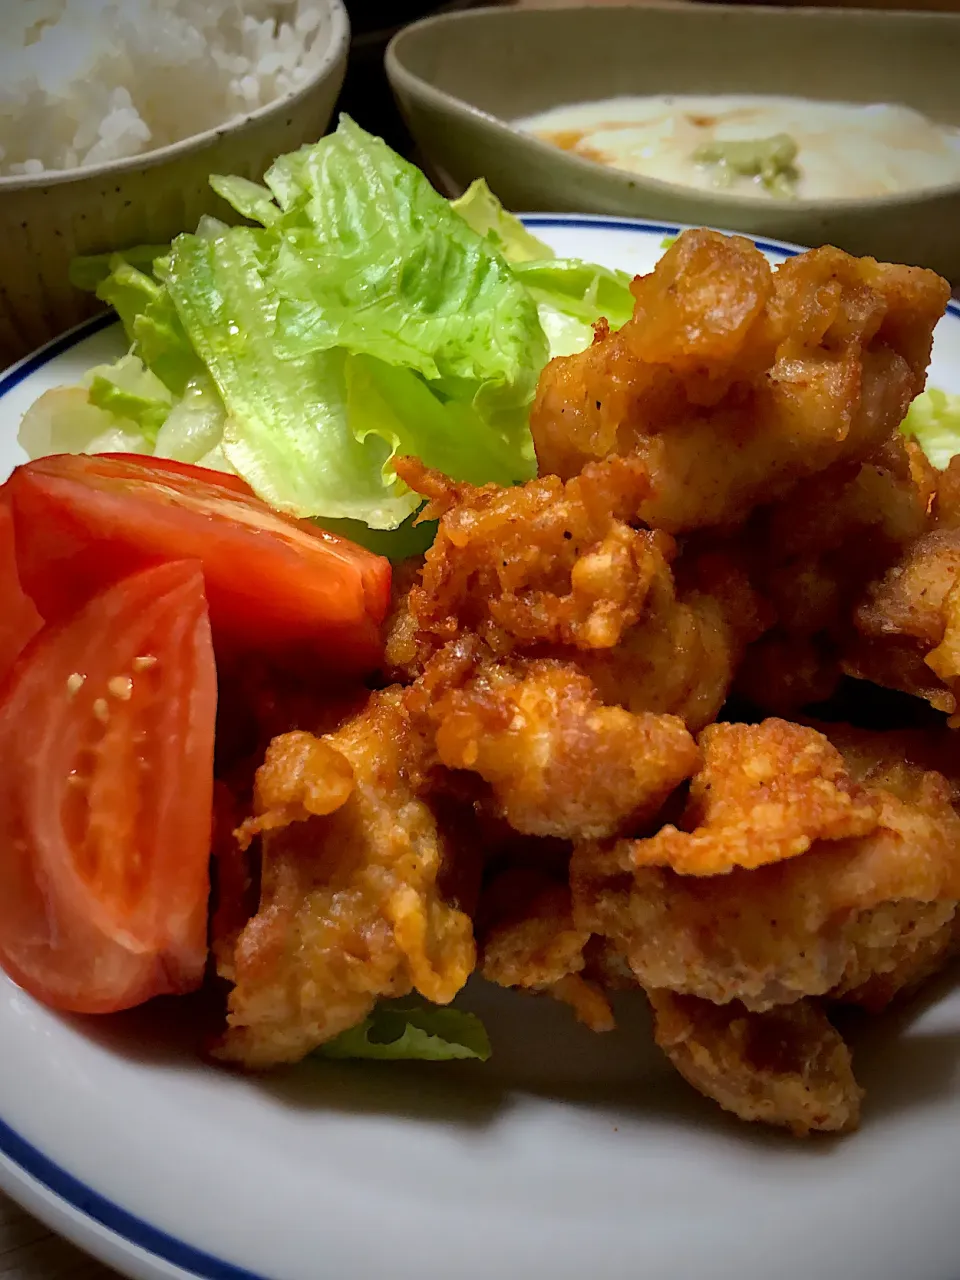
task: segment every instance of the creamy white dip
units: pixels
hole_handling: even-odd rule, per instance
[[[516,126],[570,152],[601,163],[665,181],[703,189],[725,189],[762,198],[832,199],[875,196],[960,182],[960,129],[934,122],[911,108],[889,104],[861,105],[782,97],[714,95],[629,97],[565,106],[515,121]],[[724,148],[728,143],[760,143],[757,166],[752,164],[752,147]]]

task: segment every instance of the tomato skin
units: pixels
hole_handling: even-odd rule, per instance
[[[46,620],[64,619],[104,587],[146,566],[174,559],[198,559],[203,565],[207,598],[218,652],[308,656],[338,670],[364,672],[376,668],[382,649],[379,627],[389,605],[390,567],[386,560],[310,524],[279,515],[254,496],[240,478],[167,460],[106,454],[98,455],[55,455],[18,467],[5,486],[14,517],[21,580]]]
[[[128,1008],[156,995],[197,989],[206,964],[216,688],[216,673],[200,565],[176,561],[144,571],[107,590],[65,623],[45,628],[26,648],[4,684],[0,712],[0,964],[20,985],[50,1006],[75,1012],[98,1013]]]
[[[13,518],[8,506],[0,502],[0,682],[4,678],[27,643],[42,625],[42,619],[35,606],[22,589],[16,562]]]

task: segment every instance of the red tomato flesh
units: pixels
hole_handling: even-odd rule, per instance
[[[66,618],[101,589],[148,565],[175,559],[201,561],[214,636],[220,651],[272,654],[302,651],[339,670],[366,671],[376,667],[382,649],[379,630],[389,604],[390,566],[387,560],[310,524],[279,515],[257,498],[239,478],[173,461],[115,455],[54,455],[17,468],[5,487],[15,520],[18,564],[24,588],[48,622]]]
[[[206,961],[216,692],[216,674],[201,566],[195,562],[175,562],[145,570],[114,585],[64,624],[47,627],[32,641],[9,674],[0,709],[0,964],[22,987],[46,1003],[63,1010],[96,1014],[131,1007],[153,996],[195,990],[202,981]]]
[[[25,645],[42,626],[42,620],[35,606],[22,589],[16,564],[13,519],[9,508],[0,502],[0,682],[5,677]]]

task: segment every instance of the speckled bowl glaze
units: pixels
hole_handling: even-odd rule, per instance
[[[91,167],[26,176],[0,177],[0,368],[30,351],[101,307],[97,300],[72,288],[67,274],[72,257],[143,243],[163,243],[185,229],[193,229],[204,212],[229,217],[228,208],[209,187],[208,178],[213,171],[258,179],[275,157],[321,137],[329,122],[343,81],[349,48],[349,22],[342,0],[328,0],[313,52],[310,78],[300,89],[240,119],[143,155]]]
[[[832,243],[855,253],[930,266],[960,284],[960,185],[867,199],[762,201],[721,191],[700,191],[614,169],[563,151],[517,130],[509,122],[562,104],[634,94],[774,94],[855,102],[900,102],[945,123],[960,126],[960,14],[691,4],[679,6],[600,7],[554,10],[482,10],[426,19],[398,33],[387,50],[386,67],[395,95],[433,174],[453,195],[481,175],[512,209],[635,215],[659,221],[712,226],[812,245]]]

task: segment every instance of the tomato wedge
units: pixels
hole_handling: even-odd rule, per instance
[[[24,647],[42,625],[42,620],[35,606],[22,589],[16,564],[13,520],[9,508],[0,502],[0,682]]]
[[[133,1006],[157,994],[191,991],[202,981],[206,959],[216,694],[216,673],[200,564],[176,561],[130,576],[87,604],[71,621],[42,630],[10,672],[0,711],[0,962],[21,986],[53,1007],[78,1012],[109,1012]]]
[[[390,566],[387,560],[315,526],[276,513],[256,497],[239,478],[173,461],[117,455],[54,455],[17,468],[6,486],[15,521],[18,563],[24,588],[48,621],[66,618],[101,589],[148,565],[175,559],[195,559],[202,562],[211,621],[218,650],[277,654],[299,650],[339,670],[366,671],[376,667],[381,651],[379,628],[389,604]]]

